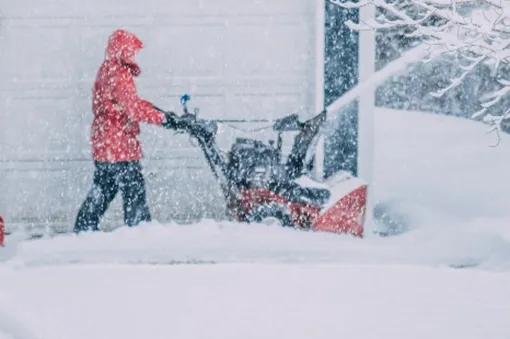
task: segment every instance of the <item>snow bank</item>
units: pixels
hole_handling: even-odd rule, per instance
[[[506,134],[501,135],[501,144],[497,147],[489,147],[496,142],[496,134],[487,134],[489,126],[466,119],[430,114],[379,109],[376,114],[374,165],[375,194],[379,200],[403,203],[407,209],[411,204],[427,213],[414,215],[413,223],[417,226],[434,225],[437,220],[449,216],[456,221],[483,218],[510,218],[510,181],[507,176],[510,169],[510,137]]]
[[[254,263],[258,262],[277,263],[345,263],[368,264],[399,264],[459,267],[475,267],[493,270],[510,270],[510,237],[505,237],[496,229],[508,227],[505,220],[481,220],[462,225],[462,229],[444,224],[409,232],[400,236],[388,238],[379,238],[372,236],[362,240],[323,233],[304,232],[272,226],[256,225],[242,225],[231,223],[218,223],[205,221],[197,225],[164,225],[152,224],[133,229],[123,227],[111,233],[97,234],[72,235],[49,239],[21,243],[10,261],[10,265],[29,267],[51,265],[65,265],[70,263],[153,264],[158,265],[192,263]],[[497,228],[492,232],[485,227],[486,222]]]

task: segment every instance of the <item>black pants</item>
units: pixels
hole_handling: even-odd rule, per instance
[[[74,229],[77,232],[89,230],[98,231],[99,221],[106,211],[109,205],[114,199],[119,189],[122,194],[124,217],[125,224],[129,226],[137,226],[141,221],[150,222],[151,218],[146,199],[145,183],[142,173],[142,167],[139,161],[125,162],[109,163],[95,162],[95,170],[93,180],[93,185],[79,211],[77,217]]]

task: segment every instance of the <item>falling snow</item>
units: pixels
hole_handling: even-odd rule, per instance
[[[510,227],[508,171],[510,167],[508,50],[510,17],[508,4],[495,1],[414,1],[260,0],[254,1],[204,0],[87,0],[0,0],[0,214],[6,221],[5,246],[0,247],[0,339],[159,338],[508,338],[510,334]],[[209,166],[200,142],[209,132],[216,136],[210,149],[220,150],[222,165],[235,163],[226,153],[238,137],[262,140],[261,152],[243,161],[243,179],[286,196],[318,204],[319,208],[304,211],[279,204],[269,219],[257,209],[251,216],[237,200],[234,209],[225,199],[225,190]],[[314,221],[364,183],[369,192],[363,237],[313,230]],[[279,145],[273,123],[286,115],[289,130],[283,135],[280,161],[294,160],[263,172],[260,165]],[[98,232],[73,232],[76,220],[88,225],[113,191],[118,192],[99,222]],[[291,118],[294,113],[302,123],[327,108],[324,128],[311,131]],[[116,29],[128,30],[142,41],[122,35],[117,42],[107,41]],[[350,219],[361,221],[357,208],[341,206]],[[333,188],[319,176],[342,177]],[[369,7],[377,13],[371,20],[360,22]],[[363,29],[374,29],[374,41],[367,40]],[[360,50],[374,52],[375,64],[368,55],[357,54]],[[296,150],[292,148],[295,135],[301,135]],[[311,190],[299,190],[294,182]],[[94,160],[109,163],[96,166]]]

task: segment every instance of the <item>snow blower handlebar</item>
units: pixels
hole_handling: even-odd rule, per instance
[[[180,97],[180,100],[184,114],[179,116],[172,112],[167,112],[157,107],[154,108],[164,113],[172,119],[171,126],[178,132],[183,132],[188,133],[192,136],[199,138],[200,137],[206,141],[212,140],[218,131],[218,123],[225,122],[228,120],[212,120],[198,119],[199,108],[195,108],[193,113],[190,113],[187,104],[191,99],[190,95],[185,94]],[[317,133],[318,127],[324,123],[327,112],[324,109],[321,113],[306,121],[302,122],[299,119],[298,114],[292,114],[272,121],[273,125],[269,127],[280,134],[284,132],[295,131],[309,133],[310,127],[314,134]]]
[[[187,103],[192,98],[187,94],[183,94],[180,99],[184,114],[180,116],[172,112],[168,112],[154,106],[154,108],[166,114],[168,118],[172,119],[171,125],[177,132],[184,133],[182,132],[188,133],[192,136],[203,139],[203,141],[209,141],[213,139],[217,131],[217,126],[216,122],[211,120],[197,119],[198,112],[199,112],[198,108],[194,108],[194,113],[190,113],[188,108]]]
[[[236,195],[235,188],[228,184],[230,180],[228,166],[224,160],[222,152],[216,143],[215,137],[218,130],[218,126],[217,122],[213,120],[197,119],[198,112],[198,108],[194,108],[194,113],[190,113],[188,109],[187,102],[191,100],[189,94],[184,94],[180,99],[184,114],[181,116],[170,114],[174,120],[177,132],[183,132],[187,133],[198,141],[198,145],[202,150],[205,157],[215,177],[219,180],[225,199],[229,200],[232,196]]]
[[[178,118],[177,122],[178,128],[181,128],[185,131],[196,137],[201,137],[207,141],[212,139],[216,135],[218,127],[216,122],[212,120],[197,119],[199,109],[197,108],[194,109],[194,113],[190,113],[188,109],[187,102],[191,100],[190,96],[187,94],[183,94],[180,99],[184,114]]]

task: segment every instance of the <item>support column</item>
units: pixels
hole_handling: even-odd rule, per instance
[[[326,0],[325,5],[325,74],[324,99],[326,107],[356,85],[358,81],[359,41],[359,33],[351,30],[344,24],[348,19],[358,23],[358,9],[347,10]],[[336,125],[327,134],[325,145],[325,151],[324,172],[327,177],[341,170],[349,171],[354,175],[358,176],[358,102],[357,100],[341,109]]]

